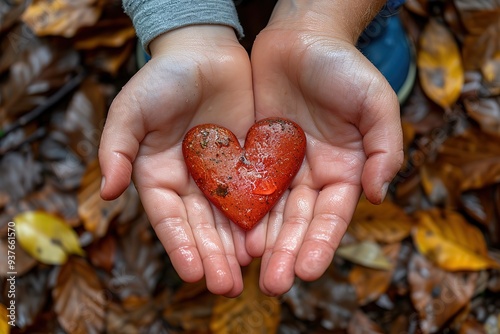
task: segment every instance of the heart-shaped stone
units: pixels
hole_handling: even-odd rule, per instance
[[[197,126],[189,130],[184,139],[182,149],[187,168],[195,182],[209,200],[231,220],[245,230],[249,230],[256,225],[277,202],[289,186],[299,169],[304,158],[306,147],[306,138],[302,129],[294,122],[279,118],[268,118],[255,123],[248,131],[243,149],[240,145],[237,138],[229,129],[213,124],[205,124]]]

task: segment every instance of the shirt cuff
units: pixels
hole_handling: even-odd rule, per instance
[[[243,37],[243,28],[239,22],[237,13],[233,1],[228,0],[142,0],[123,0],[123,7],[126,14],[131,18],[136,31],[137,36],[145,51],[149,53],[148,45],[155,38],[161,34],[184,26],[199,24],[213,24],[226,25],[234,28],[239,38]]]

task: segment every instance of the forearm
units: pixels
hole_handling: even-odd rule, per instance
[[[336,34],[340,34],[354,44],[361,33],[368,24],[376,15],[386,2],[386,0],[287,0],[279,0],[272,15],[271,22],[279,25],[288,25],[292,26],[295,22],[295,29],[305,29],[324,33],[331,32]]]
[[[142,1],[132,0],[123,0],[123,6],[126,13],[131,17],[139,39],[146,51],[148,51],[149,43],[158,36],[166,32],[189,25],[206,24],[226,25],[232,27],[241,37],[243,33],[242,28],[239,22],[234,4],[232,0],[146,0]]]

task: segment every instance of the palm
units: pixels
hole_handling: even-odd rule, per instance
[[[257,38],[252,51],[255,103],[257,118],[279,116],[293,119],[303,127],[309,141],[305,161],[293,184],[286,200],[276,207],[268,222],[267,240],[260,235],[266,227],[260,228],[247,237],[247,247],[252,255],[263,253],[263,267],[260,286],[269,293],[284,293],[291,285],[295,274],[306,280],[318,278],[330,262],[351,218],[362,188],[371,201],[380,202],[383,196],[381,188],[382,184],[392,177],[399,166],[401,133],[398,129],[399,119],[397,100],[389,85],[378,71],[350,44],[340,39],[317,37],[306,32],[275,30],[267,28]]]
[[[195,125],[203,123],[216,123],[229,128],[241,139],[254,121],[253,98],[249,60],[245,51],[235,41],[235,45],[206,52],[170,52],[164,55],[156,56],[134,76],[115,99],[109,113],[101,144],[100,161],[106,176],[106,187],[104,197],[114,198],[130,180],[130,170],[142,202],[150,220],[181,278],[187,281],[196,281],[205,275],[208,288],[215,293],[235,295],[241,292],[242,286],[240,263],[248,262],[250,258],[244,249],[244,234],[213,209],[189,176],[182,157],[181,144],[185,133]],[[225,61],[219,60],[222,53]]]

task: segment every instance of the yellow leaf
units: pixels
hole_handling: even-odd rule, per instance
[[[384,254],[382,248],[376,243],[372,241],[366,240],[359,243],[349,244],[341,246],[337,249],[336,254],[337,255],[354,263],[370,268],[375,269],[386,270],[390,270],[394,267],[389,260]]]
[[[12,320],[9,317],[9,313],[6,307],[2,304],[0,304],[0,333],[5,334],[9,334],[10,332],[11,325],[8,322]]]
[[[454,38],[450,31],[442,24],[432,18],[422,32],[419,43],[419,48],[417,56],[417,62],[419,73],[419,77],[424,91],[429,98],[445,109],[449,109],[457,100],[461,92],[464,81],[464,72],[461,59],[461,54]]]
[[[61,264],[65,263],[69,254],[85,255],[84,250],[80,247],[78,237],[75,231],[70,227],[59,217],[40,211],[31,211],[17,214],[14,218],[17,239],[24,250],[33,257],[39,261],[46,264]]]
[[[464,218],[459,214],[450,210],[445,210],[433,209],[428,211],[422,211],[418,212],[417,216],[419,220],[418,224],[413,231],[413,239],[419,251],[430,260],[443,269],[451,271],[473,270],[480,270],[492,268],[500,268],[500,264],[489,257],[483,234],[477,228],[466,222]]]
[[[348,231],[359,240],[372,240],[385,243],[392,243],[400,241],[410,235],[413,222],[412,218],[406,214],[402,208],[389,201],[385,201],[379,205],[372,204],[364,197],[359,201],[350,225]]]
[[[210,324],[210,330],[214,333],[276,333],[279,325],[281,309],[279,299],[264,295],[259,289],[259,273],[260,261],[253,261],[244,273],[244,282],[245,288],[242,294],[236,298],[227,298],[222,296],[218,296],[215,303]]]

